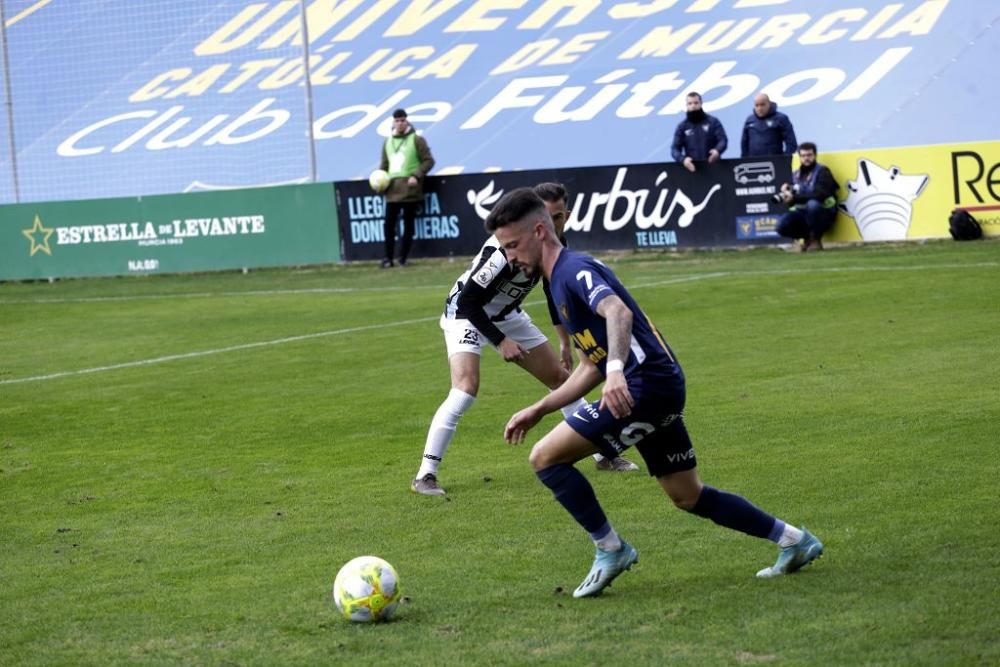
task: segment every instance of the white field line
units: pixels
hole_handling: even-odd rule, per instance
[[[938,269],[950,269],[993,268],[1000,267],[1000,262],[979,262],[981,263],[961,264],[916,265],[886,266],[871,265],[846,267],[814,267],[802,269],[771,269],[744,271],[728,271],[700,274],[687,278],[674,278],[658,281],[629,285],[629,289],[633,289],[672,284],[705,278],[740,276],[782,275],[791,274],[867,272],[872,271],[880,272],[891,271],[922,271]]]
[[[220,298],[250,296],[274,296],[304,294],[348,294],[372,292],[392,292],[422,290],[445,290],[450,289],[450,285],[398,286],[362,288],[311,288],[276,290],[255,290],[220,292],[200,292],[165,294],[38,299],[0,299],[0,305],[50,304],[117,302],[190,298]],[[1000,263],[994,261],[968,264],[953,264],[890,266],[869,265],[848,267],[817,267],[798,269],[784,269],[741,271],[729,271],[693,274],[686,276],[629,285],[630,289],[649,287],[738,275],[742,276],[823,273],[882,271],[920,271],[936,269],[962,269],[999,267]]]
[[[213,349],[171,355],[104,366],[0,381],[0,385],[8,385],[49,380],[150,365],[245,350],[268,347],[301,341],[432,321],[439,319],[440,314],[429,317],[360,326],[255,342]],[[706,273],[672,278],[658,281],[630,285],[628,289],[635,289],[669,285],[730,276],[790,274],[836,272],[952,269],[987,268],[1000,266],[996,261],[971,264],[901,266],[821,267],[805,269],[783,269],[752,271],[733,271]],[[204,296],[217,296],[253,294],[277,294],[311,292],[315,290],[267,291],[206,294]],[[536,300],[525,304],[526,307],[541,305],[543,301]],[[171,298],[190,295],[160,295],[155,298]],[[382,290],[394,288],[374,288]],[[351,291],[365,291],[360,289]]]
[[[149,365],[213,355],[278,345],[326,337],[425,322],[439,319],[440,315],[436,316],[354,327],[243,344],[213,349],[171,355],[111,365],[16,379],[0,380],[0,385],[6,385],[49,380],[72,376],[90,374]]]
[[[406,291],[431,289],[438,290],[448,289],[440,285],[430,285],[428,286],[353,288],[310,288],[275,290],[254,290],[223,292],[199,292],[120,296],[79,297],[74,298],[0,299],[0,305],[47,304],[118,302],[191,298],[209,298],[255,296],[274,296],[304,294],[348,294],[353,293]]]

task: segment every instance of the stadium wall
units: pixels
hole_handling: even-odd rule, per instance
[[[771,201],[781,182],[788,182],[796,161],[786,156],[745,160],[722,160],[714,165],[701,165],[694,175],[675,163],[646,164],[474,174],[427,178],[425,202],[417,217],[415,256],[462,256],[474,254],[486,236],[481,226],[492,205],[509,189],[550,181],[562,182],[569,189],[571,214],[566,228],[571,247],[584,250],[697,248],[787,244],[774,230],[786,207]],[[948,219],[954,208],[966,208],[980,221],[986,236],[1000,236],[1000,141],[912,148],[822,153],[819,161],[831,168],[840,185],[837,222],[824,239],[835,242],[868,242],[949,238]],[[379,259],[383,249],[383,198],[372,193],[364,180],[335,183],[345,260]]]
[[[130,198],[0,206],[0,280],[219,270],[380,259],[383,247],[384,199],[370,190],[366,180]],[[675,162],[427,177],[425,199],[417,217],[413,257],[470,257],[486,237],[482,223],[494,203],[508,190],[545,181],[564,182],[570,193],[571,215],[565,228],[572,247],[583,250],[642,250],[769,245],[786,242],[773,231],[785,207],[771,201],[781,182],[789,181],[793,160],[789,156],[722,161],[691,174]],[[948,237],[948,217],[953,208],[966,208],[980,221],[987,236],[1000,236],[1000,141],[903,149],[839,152],[819,156],[841,183],[838,219],[825,240],[847,242],[896,241]]]
[[[0,279],[6,280],[172,273],[332,263],[341,260],[340,238],[331,184],[304,185],[144,197],[8,205],[0,208]]]
[[[951,211],[957,208],[968,210],[980,223],[986,236],[1000,236],[1000,141],[976,143],[838,152],[820,156],[820,161],[828,165],[841,185],[838,219],[828,238],[835,241],[888,241],[949,237],[948,220]]]
[[[570,193],[570,214],[565,230],[571,247],[582,250],[661,249],[756,245],[781,242],[773,231],[781,209],[770,200],[782,182],[790,180],[790,158],[786,156],[748,160],[722,160],[712,165],[702,165],[694,175],[676,163],[641,164],[428,177],[424,202],[417,216],[414,256],[472,256],[487,237],[482,223],[495,203],[506,191],[552,180],[564,184]],[[335,183],[345,260],[380,259],[383,251],[383,198],[372,193],[366,181],[347,181]]]

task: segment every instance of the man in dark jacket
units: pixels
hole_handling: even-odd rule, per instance
[[[800,168],[793,173],[793,184],[783,183],[780,189],[780,195],[783,201],[790,206],[790,210],[779,219],[776,230],[780,235],[795,239],[802,239],[801,251],[822,250],[821,237],[833,225],[836,215],[836,193],[840,187],[829,168],[816,162],[817,150],[815,143],[805,142],[799,146]]]
[[[702,107],[702,96],[696,92],[690,92],[687,96],[687,116],[676,128],[672,145],[672,156],[675,161],[681,162],[689,172],[695,172],[695,161],[716,162],[727,147],[728,141],[724,128],[718,119],[705,113]]]
[[[381,151],[380,168],[388,172],[391,181],[385,193],[386,202],[384,228],[384,257],[381,264],[382,268],[393,267],[394,242],[399,218],[402,211],[404,224],[399,259],[400,266],[405,266],[413,239],[416,213],[423,198],[423,179],[433,167],[435,162],[426,141],[418,135],[408,121],[405,109],[396,109],[393,114],[392,134],[385,141]]]
[[[760,93],[754,98],[754,111],[746,120],[743,130],[741,142],[741,156],[745,158],[759,156],[791,154],[795,152],[797,145],[793,126],[787,115],[777,111],[777,105],[770,100],[768,94]]]

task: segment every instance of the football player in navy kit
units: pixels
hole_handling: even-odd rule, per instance
[[[547,182],[536,185],[533,190],[543,201],[552,221],[555,232],[560,242],[564,247],[568,246],[564,233],[564,228],[569,216],[568,201],[568,194],[564,186],[558,183]],[[544,277],[542,282],[551,321],[556,331],[560,346],[560,362],[568,374],[573,368],[573,345],[561,321],[551,298],[548,282]],[[597,469],[604,471],[627,472],[638,471],[639,467],[623,456],[606,457],[599,452],[593,455]]]
[[[821,556],[824,546],[808,530],[795,528],[767,513],[740,496],[702,484],[698,475],[694,450],[684,423],[685,377],[673,351],[610,269],[590,256],[562,248],[543,203],[531,189],[522,188],[504,195],[485,222],[509,260],[532,280],[544,275],[549,280],[552,298],[561,319],[580,352],[580,362],[568,380],[545,397],[512,416],[505,429],[505,438],[512,443],[523,442],[526,432],[549,413],[577,402],[603,381],[601,400],[579,408],[535,444],[528,458],[537,475],[569,513],[589,533],[597,548],[591,571],[574,592],[574,597],[595,596],[638,560],[637,551],[615,533],[587,480],[572,464],[598,450],[613,456],[634,445],[641,454],[649,471],[677,507],[732,529],[775,542],[781,548],[776,563],[756,573],[762,578],[792,573]]]
[[[425,495],[446,495],[438,480],[438,470],[461,417],[474,403],[480,380],[480,353],[485,342],[493,345],[507,362],[517,363],[550,389],[556,389],[569,375],[569,370],[561,365],[546,337],[521,308],[522,302],[539,280],[538,276],[530,277],[509,264],[494,236],[487,240],[468,268],[454,284],[448,295],[440,323],[445,335],[451,378],[451,390],[435,414],[428,431],[421,464],[411,486],[412,491]],[[618,471],[637,470],[637,466],[619,456],[610,459],[594,454],[599,466]],[[565,198],[547,204],[555,215],[566,215]],[[553,191],[552,184],[542,184],[539,188],[543,195]],[[575,407],[567,406],[566,415]]]

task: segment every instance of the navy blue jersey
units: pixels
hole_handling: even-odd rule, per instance
[[[618,296],[631,311],[633,316],[629,356],[625,361],[625,374],[627,378],[640,375],[683,378],[682,370],[673,353],[656,328],[610,269],[602,263],[588,255],[563,249],[553,267],[550,283],[552,299],[561,320],[574,342],[597,366],[602,374],[606,376],[608,341],[606,320],[596,313],[599,302],[612,295]]]

